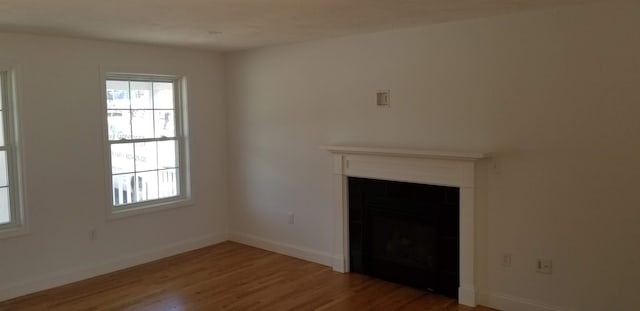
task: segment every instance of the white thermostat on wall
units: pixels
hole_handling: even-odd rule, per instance
[[[388,90],[380,90],[376,92],[377,102],[377,106],[390,106],[390,91]]]

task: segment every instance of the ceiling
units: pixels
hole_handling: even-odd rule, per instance
[[[422,25],[548,8],[594,1],[590,0],[0,0],[0,31],[44,34],[179,46],[225,51],[246,49],[277,44],[418,26]]]

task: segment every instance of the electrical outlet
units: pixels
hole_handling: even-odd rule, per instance
[[[550,259],[538,259],[537,261],[536,272],[544,274],[552,274],[552,260]]]
[[[511,267],[512,263],[512,255],[508,253],[504,253],[502,257],[502,261],[501,265],[504,267]]]
[[[91,241],[95,241],[97,238],[97,231],[94,229],[90,231],[90,239]]]
[[[289,218],[288,223],[290,224],[294,224],[295,220],[295,216],[293,212],[289,212],[288,214]]]

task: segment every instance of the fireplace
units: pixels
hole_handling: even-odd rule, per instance
[[[348,177],[349,233],[349,256],[351,272],[360,273],[426,290],[454,298],[458,296],[459,278],[459,189],[455,187],[429,185],[353,177]]]
[[[352,272],[351,262],[350,235],[351,220],[349,210],[349,177],[394,181],[457,188],[459,206],[457,210],[458,220],[458,270],[457,297],[460,304],[471,306],[476,306],[475,255],[475,217],[474,213],[475,183],[475,161],[489,157],[484,153],[411,150],[339,146],[322,146],[333,154],[334,206],[334,255],[333,270],[340,272]],[[430,243],[427,237],[423,243]],[[427,231],[434,229],[423,229]]]

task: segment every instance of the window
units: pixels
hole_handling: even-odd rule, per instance
[[[22,233],[25,229],[24,224],[24,211],[22,205],[22,198],[20,172],[17,138],[15,93],[14,80],[14,71],[10,68],[0,66],[0,237],[4,237],[11,236]]]
[[[166,206],[188,199],[187,178],[185,126],[184,118],[186,111],[182,98],[183,90],[183,80],[177,77],[113,74],[108,74],[106,78],[106,136],[109,165],[109,187],[112,211],[116,213],[152,207]]]

